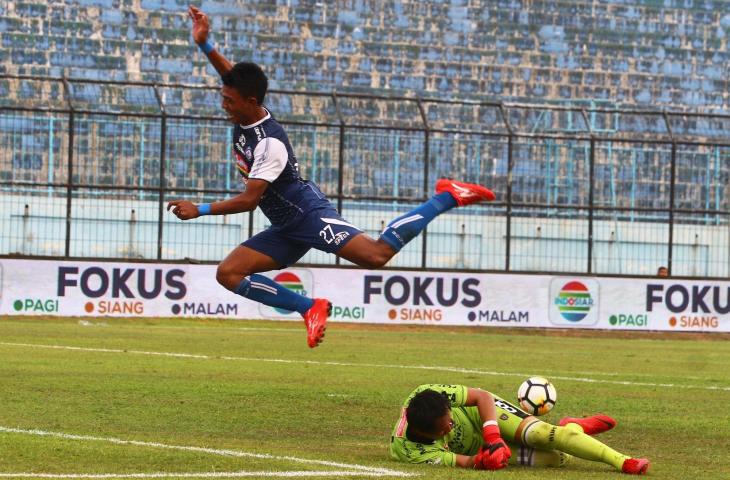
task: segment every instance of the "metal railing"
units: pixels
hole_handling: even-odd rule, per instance
[[[272,111],[289,132],[303,171],[323,187],[342,213],[374,226],[365,229],[375,234],[386,220],[428,198],[435,179],[445,175],[494,186],[497,202],[448,214],[452,221],[429,227],[410,256],[396,267],[650,275],[661,264],[683,276],[727,277],[730,273],[730,222],[726,189],[730,175],[730,115],[596,107],[589,105],[533,105],[504,102],[475,102],[352,94],[271,90],[267,97]],[[231,148],[232,129],[218,111],[215,87],[0,75],[0,83],[9,93],[0,105],[0,186],[5,210],[12,217],[0,237],[0,254],[169,260],[192,256],[211,262],[222,254],[185,255],[191,250],[170,244],[165,230],[177,230],[165,212],[165,202],[178,196],[196,199],[238,194],[232,167],[223,173]],[[88,251],[107,221],[92,212],[106,209],[111,217],[119,214],[114,201],[136,206],[124,221],[135,240],[109,254]],[[244,237],[266,226],[259,213],[250,213],[239,226]],[[32,217],[49,225],[62,217],[64,232],[29,232]],[[41,237],[56,245],[62,236],[64,249],[26,247],[28,239]],[[80,216],[74,209],[90,213],[88,230],[79,226]],[[309,263],[340,263],[315,256]],[[28,199],[54,199],[29,207]],[[53,201],[64,199],[65,211],[59,212]],[[138,240],[148,235],[153,222],[156,239]],[[138,242],[144,243],[147,253],[139,254]],[[206,224],[212,233],[218,223]],[[454,249],[463,250],[454,260]],[[192,169],[204,175],[187,174]]]

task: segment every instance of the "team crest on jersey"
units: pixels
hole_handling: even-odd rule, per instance
[[[250,170],[250,163],[246,161],[246,159],[239,152],[235,151],[236,162],[236,166],[245,179],[248,177]]]
[[[252,161],[253,159],[253,153],[251,148],[249,147],[248,147],[244,150],[244,154],[247,160]]]

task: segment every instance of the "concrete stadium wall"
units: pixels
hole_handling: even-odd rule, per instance
[[[155,259],[157,254],[158,205],[157,201],[101,198],[78,198],[73,201],[71,231],[71,255],[75,257],[99,257],[135,259]],[[474,208],[453,211],[437,219],[428,227],[427,268],[490,270],[504,270],[506,223],[503,211]],[[588,221],[553,217],[516,217],[512,219],[511,271],[586,272]],[[63,256],[65,246],[65,198],[54,196],[1,194],[0,199],[0,230],[10,234],[0,236],[0,254],[50,255]],[[605,274],[653,275],[659,265],[666,265],[669,229],[666,223],[595,220],[594,225],[593,273]],[[162,259],[181,260],[188,258],[205,261],[218,261],[240,242],[248,238],[248,215],[206,217],[183,223],[167,213],[164,220]],[[728,225],[697,225],[677,224],[674,232],[673,271],[675,275],[702,277],[727,277],[730,271],[730,229]],[[408,209],[408,205],[380,206],[347,203],[343,209],[344,216],[373,236],[377,236],[385,223]],[[417,238],[394,258],[389,267],[421,267],[422,242]],[[313,250],[301,262],[333,266],[336,257]],[[253,234],[269,225],[259,212],[254,215]]]

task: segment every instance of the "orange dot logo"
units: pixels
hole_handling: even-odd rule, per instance
[[[91,302],[87,302],[84,307],[86,312],[88,313],[92,313],[94,309],[94,304]]]
[[[669,324],[671,327],[675,327],[677,323],[676,317],[671,317],[669,320]]]
[[[388,313],[389,319],[391,320],[395,320],[397,316],[397,313],[395,309],[390,309]]]

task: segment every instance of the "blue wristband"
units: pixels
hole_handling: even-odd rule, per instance
[[[208,204],[201,204],[197,206],[198,212],[200,216],[206,215],[210,215],[211,213],[211,204],[207,203]]]
[[[207,55],[214,50],[215,50],[215,48],[212,43],[211,43],[206,39],[205,43],[198,44],[199,48]]]

